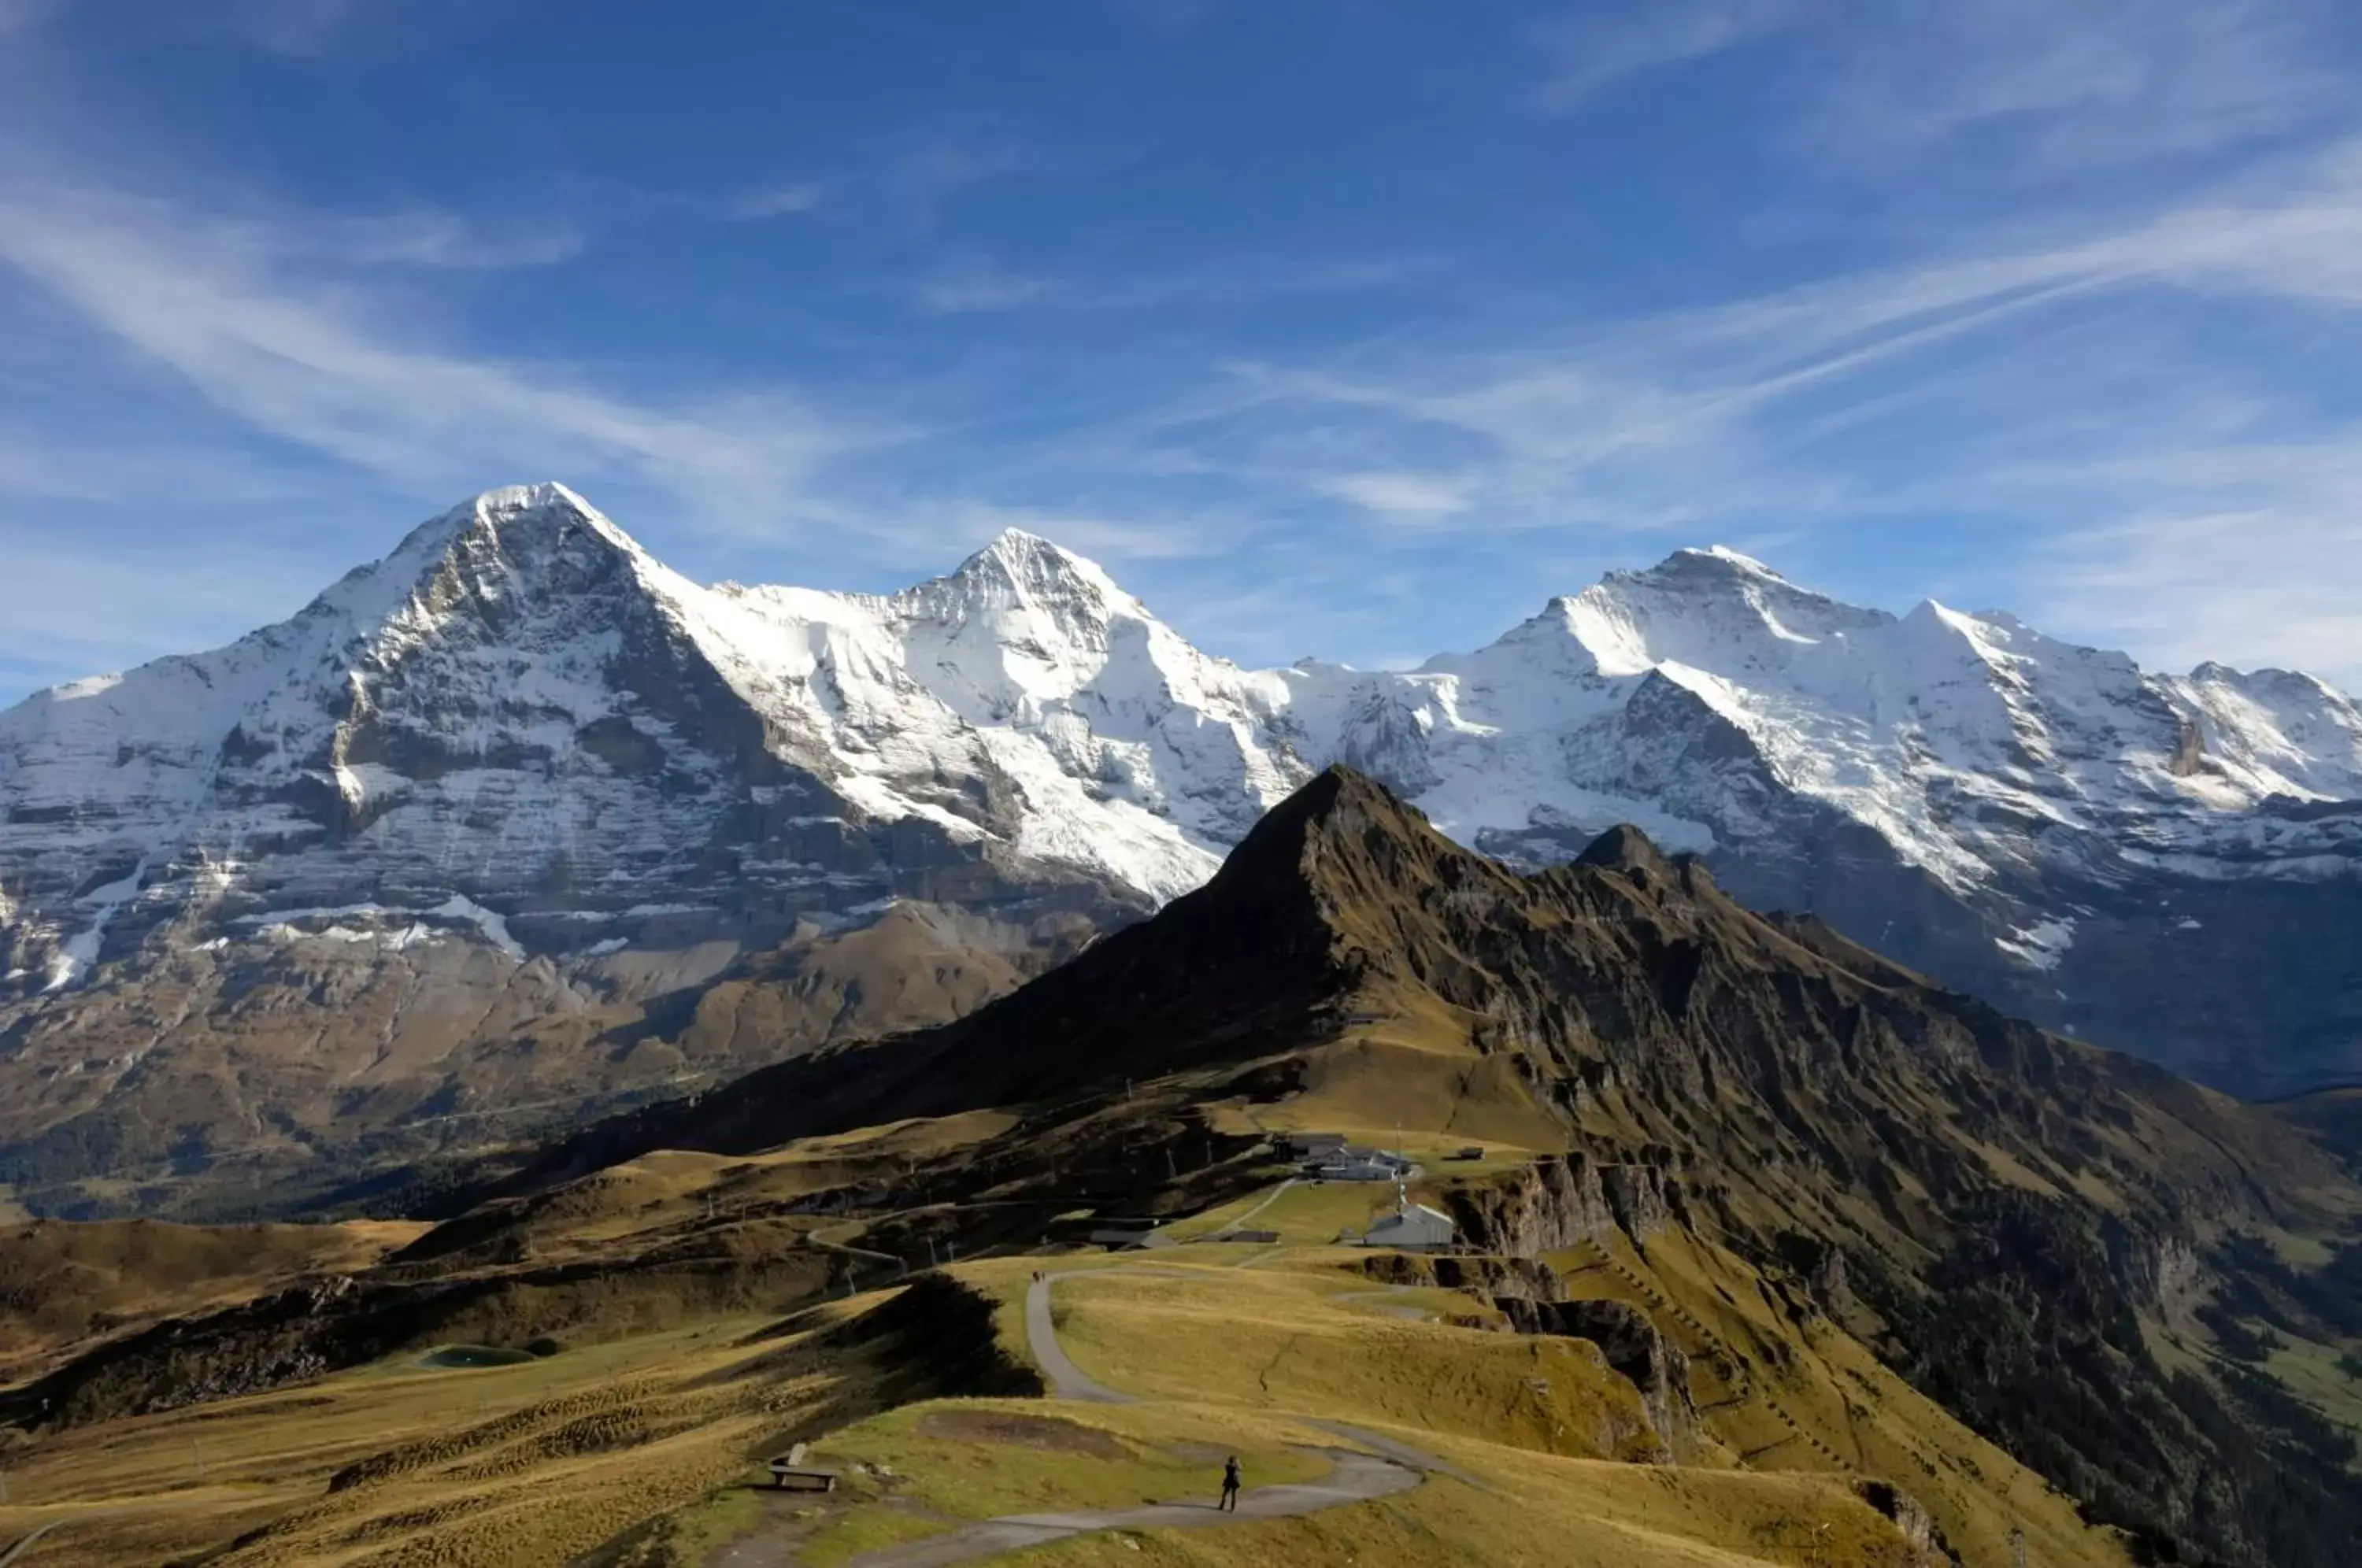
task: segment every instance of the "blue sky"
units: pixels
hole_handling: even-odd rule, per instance
[[[1871,603],[1995,606],[2156,664],[2292,664],[2362,683],[2362,9],[2328,0],[1657,0],[1610,5],[1363,0],[0,0],[0,694],[227,638],[283,613],[431,513],[491,484],[562,478],[691,575],[880,590],[932,574],[1012,523],[1098,558],[1188,636],[1241,660],[1393,662],[1484,642],[1555,593],[1689,543],[1732,543],[1808,583]]]

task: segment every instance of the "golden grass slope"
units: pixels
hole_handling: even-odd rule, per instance
[[[1359,1272],[1360,1255],[1314,1249],[1253,1250],[1252,1267],[1107,1259],[1094,1275],[1059,1281],[1054,1297],[1061,1343],[1090,1376],[1148,1399],[1146,1407],[936,1405],[893,1412],[822,1441],[812,1461],[885,1469],[894,1483],[864,1482],[842,1503],[756,1522],[756,1540],[795,1540],[800,1562],[832,1563],[855,1550],[945,1529],[986,1513],[1104,1504],[1174,1496],[1173,1456],[1199,1458],[1201,1489],[1225,1448],[1249,1454],[1251,1480],[1293,1475],[1270,1461],[1273,1441],[1334,1445],[1334,1433],[1300,1431],[1304,1419],[1343,1419],[1435,1452],[1470,1478],[1434,1477],[1412,1492],[1308,1518],[1206,1531],[1087,1540],[1003,1561],[1051,1562],[1551,1564],[1621,1568],[1749,1563],[1902,1566],[1915,1561],[1900,1529],[1864,1501],[1861,1482],[1882,1476],[1924,1502],[1972,1568],[2007,1568],[2011,1529],[2025,1529],[2037,1561],[2068,1568],[2122,1568],[2126,1559],[2112,1536],[2082,1528],[2068,1501],[1904,1386],[1834,1325],[1801,1335],[1766,1309],[1734,1308],[1711,1334],[1738,1341],[1762,1392],[1713,1413],[1700,1462],[1677,1467],[1628,1462],[1655,1442],[1636,1392],[1585,1343],[1384,1316]],[[1702,1253],[1638,1266],[1635,1297],[1749,1284],[1733,1260]],[[1444,1316],[1483,1316],[1472,1297],[1428,1287],[1386,1297]],[[959,1271],[977,1286],[1013,1299],[1030,1271],[1002,1261]],[[1055,1426],[993,1441],[988,1415]],[[1738,1443],[1776,1431],[1750,1463],[1738,1460]],[[1120,1445],[1089,1464],[1094,1432]]]
[[[46,1437],[10,1465],[9,1507],[0,1509],[0,1540],[62,1514],[146,1506],[159,1510],[72,1526],[50,1537],[30,1561],[46,1568],[158,1561],[218,1548],[253,1530],[253,1540],[205,1560],[226,1568],[292,1563],[535,1563],[566,1562],[651,1516],[687,1507],[745,1469],[766,1437],[822,1405],[851,1366],[832,1374],[795,1353],[796,1342],[743,1342],[762,1320],[744,1318],[617,1342],[519,1364],[478,1370],[435,1369],[411,1355],[289,1390],[76,1429]]]
[[[306,1275],[350,1273],[370,1265],[430,1228],[409,1221],[359,1221],[330,1225],[188,1226],[152,1220],[81,1222],[37,1221],[0,1229],[0,1385],[18,1381],[99,1339],[143,1324],[252,1298]]]
[[[862,1417],[869,1368],[856,1356],[816,1353],[818,1333],[881,1297],[835,1304],[764,1339],[757,1318],[723,1319],[487,1370],[436,1370],[410,1355],[290,1390],[55,1433],[14,1459],[0,1543],[64,1513],[128,1507],[156,1511],[90,1518],[50,1536],[28,1562],[54,1568],[198,1559],[226,1568],[311,1564],[721,1564],[732,1542],[775,1540],[816,1568],[871,1547],[1003,1513],[1173,1499],[1206,1492],[1225,1452],[1242,1453],[1253,1485],[1308,1478],[1326,1465],[1311,1450],[1345,1441],[1306,1421],[1343,1420],[1422,1447],[1466,1474],[1316,1517],[1136,1540],[1090,1539],[1012,1562],[1539,1564],[1638,1568],[1753,1563],[1906,1568],[1903,1533],[1860,1497],[1860,1474],[1890,1477],[1927,1505],[1973,1568],[2006,1568],[2009,1526],[2025,1527],[2045,1568],[2123,1568],[2122,1553],[2034,1479],[1902,1387],[1834,1325],[1802,1333],[1748,1303],[1740,1264],[1659,1244],[1638,1275],[1684,1308],[1731,1292],[1709,1332],[1745,1351],[1767,1394],[1843,1457],[1834,1463],[1794,1441],[1740,1464],[1754,1417],[1715,1411],[1700,1462],[1677,1467],[1628,1462],[1661,1448],[1635,1391],[1585,1342],[1456,1327],[1443,1316],[1483,1317],[1477,1299],[1430,1287],[1374,1298],[1357,1253],[1314,1248],[1249,1249],[1255,1265],[1117,1260],[1054,1287],[1061,1342],[1087,1372],[1144,1399],[1123,1408],[1007,1400],[934,1400]],[[849,1476],[846,1491],[828,1505],[746,1491],[763,1456],[800,1435]],[[954,1270],[977,1289],[1012,1301],[1041,1260],[1017,1257]],[[1768,1342],[1786,1345],[1787,1368],[1766,1371]],[[1387,1314],[1388,1305],[1439,1315],[1418,1322]]]

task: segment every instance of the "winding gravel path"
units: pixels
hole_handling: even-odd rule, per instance
[[[1245,1228],[1248,1222],[1262,1214],[1297,1185],[1299,1178],[1291,1177],[1282,1181],[1268,1196],[1252,1209],[1217,1229],[1213,1235],[1229,1235]]]
[[[1458,1472],[1399,1442],[1337,1422],[1311,1423],[1375,1452],[1325,1449],[1335,1468],[1319,1483],[1258,1487],[1242,1492],[1236,1512],[1223,1512],[1209,1502],[1153,1504],[1131,1508],[1007,1516],[958,1529],[944,1535],[866,1553],[850,1560],[844,1568],[941,1568],[1111,1529],[1203,1529],[1252,1520],[1298,1517],[1396,1494],[1418,1485],[1429,1472],[1457,1475]],[[1176,1271],[1092,1269],[1045,1275],[1029,1284],[1024,1312],[1029,1346],[1056,1397],[1097,1404],[1132,1404],[1137,1399],[1094,1380],[1078,1369],[1058,1342],[1051,1312],[1051,1286],[1061,1279],[1117,1273],[1196,1279],[1198,1275]]]
[[[1038,1276],[1030,1283],[1025,1303],[1025,1320],[1029,1348],[1057,1397],[1100,1404],[1128,1404],[1136,1402],[1132,1397],[1101,1385],[1082,1373],[1069,1358],[1057,1341],[1051,1310],[1050,1287],[1056,1281],[1098,1271],[1078,1270]]]

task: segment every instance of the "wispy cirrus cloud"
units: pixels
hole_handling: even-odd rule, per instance
[[[337,536],[290,573],[308,589],[403,520],[494,481],[557,476],[576,483],[688,569],[872,588],[925,573],[1010,523],[1128,564],[1183,628],[1242,658],[1418,654],[1675,543],[1770,541],[1802,577],[1876,555],[1892,583],[2020,607],[2069,635],[2127,641],[2146,655],[2354,665],[2340,594],[2362,601],[2333,453],[2362,434],[2343,362],[2362,346],[2362,168],[2308,27],[2328,0],[2035,6],[2028,0],[1667,0],[1572,8],[1509,61],[1488,47],[1460,164],[1422,163],[1427,141],[1390,146],[1385,197],[1308,227],[1246,169],[1209,201],[1203,147],[1179,160],[1102,105],[1019,96],[968,113],[929,105],[639,171],[692,171],[666,194],[518,175],[525,191],[576,191],[572,213],[524,214],[464,171],[387,162],[391,210],[350,213],[341,183],[274,206],[198,159],[168,175],[137,148],[114,166],[171,199],[0,175],[0,543],[48,540],[42,581],[80,606],[76,665],[124,649],[205,640],[151,608],[204,553],[113,552],[137,581],[108,603],[102,544],[77,557],[78,518],[243,531],[335,517]],[[1764,240],[1748,210],[1652,217],[1680,202],[1577,201],[1519,172],[1599,129],[1644,134],[1682,114],[1687,160],[1724,131],[1798,181],[1763,193],[1795,226]],[[1577,259],[1560,219],[1595,225],[1611,261],[1624,220],[1676,248],[1660,280],[1519,275],[1526,258]],[[34,105],[0,109],[31,170],[74,142]],[[1164,177],[1209,216],[1202,236],[1126,204]],[[1681,67],[1745,52],[1710,80],[1745,104],[1688,105]],[[1161,64],[1220,57],[1242,6]],[[235,571],[188,601],[206,625],[229,614]],[[274,77],[312,67],[215,49],[208,61]],[[1374,28],[1353,44],[1374,68],[1405,35]],[[360,6],[329,38],[357,46],[378,6]],[[1485,220],[1496,193],[1551,220]],[[1408,191],[1444,192],[1426,231]],[[1505,89],[1549,113],[1499,115]]]
[[[1442,518],[1467,511],[1472,504],[1471,485],[1453,476],[1375,469],[1334,475],[1319,481],[1319,489],[1373,513],[1393,518],[1417,520]]]
[[[957,255],[915,280],[909,296],[923,312],[938,315],[990,314],[1029,309],[1076,313],[1138,313],[1246,308],[1278,302],[1367,294],[1407,285],[1433,271],[1432,259],[1416,257],[1296,258],[1279,252],[1225,258],[1206,264],[1159,271],[1130,270],[1119,277],[1084,268],[1067,275],[1012,266],[988,254],[973,252]]]
[[[160,202],[19,188],[0,193],[0,263],[139,362],[170,374],[249,430],[375,474],[407,492],[449,496],[481,488],[487,475],[575,473],[625,480],[673,497],[686,516],[715,528],[790,517],[812,494],[816,473],[834,457],[891,438],[889,432],[822,416],[785,388],[698,398],[676,406],[613,395],[564,365],[513,363],[479,352],[437,348],[394,300],[364,286],[371,265],[493,265],[548,259],[438,218],[365,219],[284,229],[249,220],[219,221]]]
[[[2025,613],[2073,625],[2177,669],[2209,659],[2308,669],[2362,692],[2362,514],[2352,499],[2362,491],[2362,417],[2314,424],[2301,440],[2283,436],[2289,421],[2275,415],[2254,421],[2244,439],[2185,426],[2147,449],[2112,449],[2084,462],[2036,465],[1991,475],[2000,503],[2076,519],[2036,548]]]
[[[1052,278],[1012,271],[988,257],[969,255],[921,280],[912,290],[912,302],[924,313],[940,315],[989,314],[1012,310],[1055,295],[1063,286]]]
[[[2347,88],[2321,57],[2323,32],[2337,15],[2326,0],[2081,0],[2075,5],[2024,0],[1663,0],[1645,6],[1580,8],[1536,30],[1544,67],[1531,101],[1545,113],[1572,113],[1643,76],[1776,39],[1785,47],[1784,70],[1762,77],[1761,86],[1793,104],[1793,133],[1808,155],[1881,164],[1921,153],[1930,145],[1972,135],[2010,137],[2020,147],[1995,170],[2018,176],[2215,150],[2318,123],[2343,108]]]
[[[557,265],[581,256],[589,246],[579,227],[564,219],[513,220],[490,227],[447,211],[417,208],[396,212],[349,215],[311,215],[292,222],[282,215],[248,226],[247,243],[258,251],[308,255],[357,267],[403,267],[433,270],[492,271]]]
[[[1561,17],[1536,29],[1535,39],[1547,61],[1544,80],[1532,92],[1533,104],[1546,114],[1574,111],[1636,76],[1707,58],[1783,31],[1805,17],[1805,0],[1659,0],[1652,4],[1612,10],[1593,7]]]
[[[880,197],[905,220],[925,226],[938,219],[950,203],[979,188],[1016,177],[1054,171],[1061,164],[1043,149],[1011,131],[994,116],[969,123],[949,122],[902,137],[866,181]]]
[[[183,24],[194,30],[230,38],[271,53],[300,58],[316,56],[330,50],[371,9],[370,0],[194,0],[182,14]]]
[[[810,213],[819,208],[826,198],[826,187],[816,180],[801,180],[746,192],[726,204],[726,215],[736,221],[756,222]]]
[[[2315,122],[2342,108],[2345,88],[2320,59],[2323,28],[2334,15],[2316,0],[2220,0],[2195,6],[2174,0],[2088,0],[2068,6],[2030,0],[1966,0],[1926,7],[1893,0],[1880,6],[1827,11],[1827,46],[1817,53],[1807,124],[1820,144],[1873,159],[1975,132],[2014,135],[2024,146],[2013,165],[2028,173],[2215,150]]]

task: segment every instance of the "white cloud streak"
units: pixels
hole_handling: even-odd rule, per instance
[[[2215,150],[2285,132],[2341,112],[2349,89],[2317,59],[2328,0],[1659,0],[1631,6],[1586,6],[1537,32],[1544,74],[1531,99],[1546,114],[1576,112],[1641,77],[1775,39],[1785,49],[1786,71],[1760,79],[1796,104],[1802,143],[1813,158],[1879,165],[1923,154],[1930,145],[1976,134],[2014,137],[2020,151],[1995,166],[2021,177]]]
[[[968,258],[922,281],[913,291],[913,302],[925,313],[941,315],[991,314],[1011,311],[1054,295],[1061,287],[1055,280],[1010,271],[986,258]]]
[[[1395,518],[1416,520],[1441,518],[1467,511],[1471,503],[1468,485],[1449,476],[1373,470],[1339,475],[1319,481],[1319,488],[1371,512]]]
[[[200,31],[215,31],[268,52],[299,58],[318,56],[330,50],[362,16],[368,0],[193,0],[186,19]]]
[[[586,483],[620,476],[678,497],[690,521],[714,529],[778,527],[818,502],[811,491],[818,470],[833,458],[888,438],[891,433],[824,419],[783,390],[667,407],[597,392],[567,368],[520,364],[432,348],[414,326],[384,315],[348,271],[318,268],[313,237],[198,218],[164,204],[17,192],[0,195],[0,261],[134,354],[180,378],[215,406],[259,432],[381,476],[405,492],[449,497],[507,479],[575,473]],[[493,263],[492,249],[412,216],[385,228],[361,225],[359,252],[379,260],[434,266]]]
[[[805,180],[749,192],[737,198],[727,209],[727,215],[735,221],[755,222],[806,214],[820,208],[826,197],[826,188],[817,181]]]
[[[1633,77],[1710,57],[1782,31],[1798,21],[1804,13],[1795,0],[1654,0],[1612,12],[1586,11],[1539,28],[1536,39],[1549,63],[1546,79],[1533,93],[1535,105],[1547,114],[1578,110]]]
[[[1816,50],[1815,123],[1824,144],[1872,159],[1977,131],[2014,131],[2025,138],[2030,172],[2206,151],[2282,132],[2340,107],[2344,88],[2314,58],[2314,43],[2324,12],[2316,0],[1954,0],[1936,6],[1886,0],[1869,7],[1840,6],[1820,13],[1827,30],[1825,50]]]

